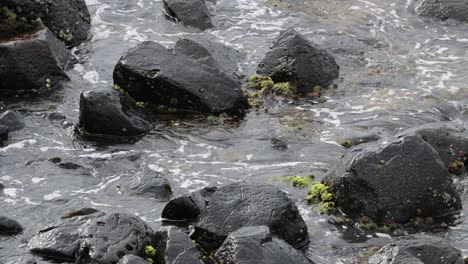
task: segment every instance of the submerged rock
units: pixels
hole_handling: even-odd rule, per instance
[[[440,0],[421,0],[416,7],[416,11],[418,15],[426,17],[435,18],[443,20],[452,19],[457,20],[463,22],[468,22],[468,0],[452,0],[448,1]]]
[[[175,227],[169,227],[166,232],[167,232],[167,239],[165,247],[165,254],[164,258],[166,264],[203,264],[202,255],[190,238],[189,236],[180,229]]]
[[[407,136],[384,147],[374,146],[360,150],[356,148],[342,159],[341,164],[328,175],[328,180],[332,186],[336,206],[340,207],[343,212],[354,218],[367,217],[379,224],[396,223],[404,224],[416,218],[430,218],[436,222],[446,220],[462,208],[460,197],[453,185],[452,180],[435,150],[419,136]]]
[[[159,174],[149,173],[142,175],[136,175],[132,177],[130,182],[120,188],[128,195],[135,196],[142,196],[150,198],[154,198],[161,201],[169,200],[172,195],[172,189],[168,180],[168,179]]]
[[[195,230],[191,237],[195,240],[204,248],[210,250],[217,249],[228,235],[232,232],[246,226],[264,225],[269,227],[272,233],[297,248],[307,245],[309,241],[306,225],[294,203],[290,201],[286,194],[273,186],[265,185],[255,185],[244,183],[235,183],[216,189],[212,189],[208,192],[204,191],[180,198],[173,199],[163,210],[163,217],[197,219],[194,224]]]
[[[251,226],[247,227],[244,227],[230,234],[215,254],[215,258],[219,263],[230,264],[236,264],[240,263],[245,264],[282,264],[286,263],[305,264],[312,264],[313,262],[305,257],[302,252],[294,248],[282,240],[271,235],[268,227],[264,226]]]
[[[200,37],[186,37],[178,40],[174,47],[174,52],[189,56],[190,58],[213,68],[222,71],[236,80],[240,81],[241,75],[238,71],[238,64],[243,60],[243,56],[238,51],[223,44]]]
[[[24,124],[22,115],[20,113],[13,111],[9,110],[0,115],[0,125],[8,127],[8,131],[13,131],[22,129],[25,125]]]
[[[19,234],[23,231],[23,227],[16,221],[8,217],[4,216],[0,216],[0,236],[11,236]]]
[[[153,231],[147,224],[136,216],[127,214],[114,213],[93,219],[85,224],[82,228],[81,238],[83,238],[80,243],[77,252],[77,263],[93,263],[110,264],[117,263],[123,257],[128,254],[142,256],[146,245],[151,244]]]
[[[275,40],[271,49],[259,65],[256,72],[261,75],[268,76],[276,83],[281,83],[288,82],[292,84],[299,93],[314,92],[314,87],[319,86],[325,88],[331,85],[334,79],[339,76],[339,67],[336,63],[334,58],[328,53],[309,41],[302,35],[297,32],[294,29],[290,28],[280,33],[280,34]]]
[[[460,251],[449,244],[446,240],[433,237],[424,236],[421,238],[414,238],[400,239],[392,243],[385,246],[376,253],[369,259],[368,264],[379,264],[384,263],[401,264],[405,264],[409,263],[414,264],[464,264],[464,261]]]
[[[163,0],[163,4],[167,15],[179,21],[183,22],[184,25],[193,27],[197,28],[201,30],[205,30],[213,27],[210,13],[206,5],[205,0]]]
[[[64,71],[71,57],[70,53],[62,42],[60,42],[47,28],[33,33],[23,35],[19,38],[6,40],[0,43],[0,94],[7,95],[35,94],[44,93],[61,87],[61,83],[68,79]]]
[[[43,23],[54,33],[56,37],[63,41],[70,46],[75,46],[88,39],[88,33],[91,27],[90,15],[84,0],[50,1],[35,1],[13,0],[3,0],[0,6],[0,39],[9,38],[41,28]]]
[[[124,94],[112,89],[100,89],[83,92],[80,97],[80,109],[79,126],[85,133],[116,136],[139,136],[151,130],[153,126],[144,119],[143,111],[137,106],[135,102]]]
[[[128,51],[120,60],[114,70],[114,82],[136,100],[149,103],[153,105],[196,112],[219,114],[224,112],[232,114],[243,114],[247,101],[240,88],[239,84],[229,76],[218,70],[191,59],[187,56],[174,52],[155,42],[146,41]]]

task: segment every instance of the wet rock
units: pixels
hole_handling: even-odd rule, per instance
[[[16,235],[22,233],[23,229],[23,227],[16,221],[8,217],[4,216],[0,216],[0,235],[3,236],[11,236]]]
[[[90,28],[90,15],[84,0],[52,1],[35,1],[13,0],[4,0],[0,5],[0,33],[0,38],[7,38],[31,31],[41,28],[43,24],[49,28],[58,38],[70,46],[76,46],[87,39]]]
[[[145,246],[151,244],[153,231],[146,223],[136,216],[127,214],[114,213],[93,219],[84,225],[81,234],[83,238],[79,245],[77,253],[77,263],[97,263],[108,264],[117,263],[123,257],[128,254],[140,256],[143,254]]]
[[[195,221],[206,206],[206,199],[211,195],[218,189],[215,188],[205,188],[200,191],[192,193],[188,195],[182,196],[171,200],[164,208],[162,214],[162,218],[175,222],[188,222]]]
[[[58,224],[44,229],[40,231],[32,237],[27,246],[31,253],[36,254],[47,259],[62,261],[68,261],[73,262],[75,259],[77,249],[80,243],[81,236],[81,226],[90,220],[103,215],[102,213],[97,213],[84,216],[79,216],[58,221]]]
[[[51,113],[50,112],[47,116],[47,120],[48,119],[52,121],[62,121],[66,119],[66,118],[63,114],[55,112]]]
[[[468,22],[468,0],[453,0],[449,1],[437,0],[423,0],[417,4],[416,9],[417,14],[421,16],[440,19],[443,20],[452,19],[464,22]]]
[[[6,140],[8,138],[9,128],[6,126],[0,125],[0,140]]]
[[[144,259],[140,257],[133,255],[126,255],[116,264],[146,264],[150,263],[148,262]]]
[[[165,264],[203,264],[202,255],[199,251],[196,246],[192,241],[189,236],[180,229],[175,227],[169,227],[167,230],[167,237],[165,255]]]
[[[168,180],[168,179],[159,174],[150,173],[146,173],[143,175],[136,175],[133,177],[128,185],[127,184],[121,188],[127,195],[138,196],[142,196],[150,198],[154,198],[163,201],[169,200],[172,195],[172,189]]]
[[[8,131],[13,131],[22,129],[25,125],[24,124],[22,115],[20,113],[13,111],[9,110],[5,112],[0,116],[0,125],[8,127]]]
[[[174,51],[178,53],[183,54],[199,62],[207,65],[214,69],[218,69],[233,77],[236,80],[240,80],[242,74],[238,72],[238,64],[243,60],[243,56],[238,51],[223,44],[200,37],[186,37],[178,40],[174,47]]]
[[[420,137],[416,136],[407,136],[384,147],[374,145],[355,148],[343,158],[342,162],[328,176],[335,198],[335,204],[345,213],[354,218],[368,217],[378,224],[391,223],[397,223],[404,224],[416,218],[432,218],[435,222],[444,221],[462,208],[460,198],[453,185],[452,180],[435,150]]]
[[[438,238],[424,236],[421,238],[416,238],[400,239],[392,243],[385,246],[376,253],[369,259],[368,264],[392,263],[393,264],[405,264],[409,263],[416,264],[464,264],[464,261],[460,251],[449,244],[446,240]]]
[[[120,60],[114,70],[114,82],[129,94],[135,100],[149,103],[153,105],[189,111],[218,114],[224,112],[232,114],[243,114],[247,101],[240,88],[239,84],[223,72],[191,59],[187,56],[174,52],[155,42],[146,41],[129,50]]]
[[[264,226],[250,226],[248,227],[244,227],[230,234],[219,249],[216,251],[215,257],[220,263],[229,264],[235,264],[239,263],[248,264],[263,264],[261,263],[276,264],[292,263],[299,264],[312,264],[313,262],[306,258],[302,252],[294,248],[282,240],[271,235],[268,227]]]
[[[58,166],[63,169],[71,170],[75,170],[83,167],[81,165],[70,162],[66,162],[64,163],[60,163]]]
[[[274,137],[274,138],[271,139],[270,142],[273,148],[273,149],[281,151],[285,151],[288,147],[286,143],[282,140]]]
[[[295,86],[298,92],[302,93],[313,92],[315,87],[318,86],[325,88],[331,85],[334,79],[339,76],[339,67],[336,63],[334,58],[328,53],[309,41],[302,35],[297,32],[294,29],[290,28],[280,33],[280,34],[275,40],[271,49],[259,65],[257,69],[258,74],[271,77],[275,83],[289,82]]]
[[[273,234],[283,239],[296,248],[301,248],[309,243],[307,228],[295,204],[291,202],[285,193],[275,187],[267,185],[256,185],[244,183],[236,183],[216,189],[212,189],[210,193],[198,194],[196,193],[180,198],[172,200],[163,211],[163,217],[168,217],[168,210],[172,215],[179,218],[194,219],[199,213],[198,220],[194,224],[195,230],[191,237],[197,241],[204,249],[210,250],[217,249],[231,232],[245,226],[264,225],[268,226]],[[183,217],[186,210],[186,216]]]
[[[152,129],[151,125],[144,119],[144,115],[142,111],[136,104],[136,103],[125,95],[112,89],[100,89],[83,92],[80,97],[80,108],[79,127],[86,133],[119,136],[138,136],[144,134]]]
[[[451,165],[458,161],[462,162],[466,166],[462,169],[466,171],[468,163],[468,137],[463,133],[463,129],[455,127],[449,123],[431,123],[418,127],[409,129],[400,133],[400,136],[409,135],[418,135],[422,137],[424,141],[425,141],[435,149],[447,168],[450,168]]]
[[[99,212],[97,209],[91,208],[83,208],[81,209],[65,213],[61,218],[62,219],[72,218],[78,216],[83,216],[88,215]]]
[[[33,33],[24,35],[16,39],[10,39],[0,43],[0,94],[9,95],[34,94],[43,93],[54,90],[60,87],[62,82],[68,79],[64,71],[71,57],[70,52],[66,49],[65,45],[61,42],[47,29],[44,29]]]
[[[210,13],[206,5],[205,0],[163,0],[163,4],[166,11],[166,14],[187,26],[195,27],[201,30],[205,30],[213,27]]]

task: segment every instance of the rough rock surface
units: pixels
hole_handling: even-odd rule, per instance
[[[163,4],[167,15],[181,22],[187,26],[195,27],[201,30],[205,30],[213,27],[210,13],[206,5],[205,0],[163,0]]]
[[[291,28],[282,32],[275,40],[271,49],[259,65],[257,69],[258,74],[271,77],[274,82],[290,82],[295,86],[298,92],[304,93],[314,91],[314,87],[318,86],[325,88],[331,85],[334,79],[339,76],[339,67],[336,63],[335,59],[328,53],[309,41],[302,35]]]
[[[153,231],[147,224],[136,216],[127,214],[114,213],[93,219],[84,225],[81,235],[83,238],[79,245],[77,253],[77,263],[96,263],[109,264],[116,263],[124,256],[128,254],[139,255],[143,254],[145,246],[151,243]]]
[[[90,20],[90,15],[84,0],[50,1],[3,0],[0,4],[0,39],[9,38],[31,31],[35,30],[42,27],[42,23],[50,29],[54,33],[56,37],[63,41],[70,46],[76,46],[88,38],[88,33],[91,27]]]
[[[58,224],[47,228],[40,231],[29,240],[27,247],[31,252],[31,253],[36,254],[48,259],[63,261],[63,260],[72,262],[75,260],[76,250],[80,243],[81,233],[80,229],[83,224],[87,222],[87,221],[103,214],[99,213],[85,216],[69,218],[59,221]]]
[[[460,251],[449,244],[446,240],[432,237],[425,237],[421,238],[411,238],[401,239],[385,246],[376,253],[369,259],[368,264],[380,264],[384,263],[401,264],[464,264],[464,261]]]
[[[20,113],[13,111],[9,110],[0,115],[0,125],[8,127],[8,131],[13,131],[22,129],[25,125],[24,124],[22,115]]]
[[[462,208],[460,198],[453,185],[447,170],[439,157],[437,152],[419,136],[408,136],[391,143],[383,148],[378,146],[368,147],[361,151],[357,148],[344,157],[340,165],[328,175],[335,195],[336,205],[341,208],[343,212],[355,218],[366,216],[381,224],[389,222],[406,223],[417,217],[432,217],[434,221],[443,220],[457,212]]]
[[[305,264],[312,264],[313,262],[306,258],[302,252],[294,248],[282,240],[271,235],[268,227],[264,226],[248,226],[240,229],[230,234],[219,249],[216,251],[215,257],[220,263],[229,264],[236,264],[240,263],[245,264],[282,264],[286,263]]]
[[[154,198],[158,200],[169,200],[172,195],[172,190],[168,179],[157,173],[146,173],[142,175],[135,175],[131,178],[130,182],[121,187],[121,190],[128,195],[133,196],[142,196],[150,198]]]
[[[169,227],[167,230],[167,238],[165,254],[165,264],[203,264],[202,255],[199,251],[196,246],[192,241],[189,236],[180,229],[175,227]]]
[[[122,136],[139,136],[151,130],[151,124],[144,119],[144,115],[142,111],[131,98],[113,89],[101,89],[97,90],[86,91],[81,94],[80,101],[80,117],[79,126],[85,133],[96,134]]]
[[[114,82],[127,92],[137,101],[147,102],[154,105],[190,111],[216,114],[223,113],[242,114],[247,102],[237,82],[223,72],[191,59],[187,56],[174,52],[155,42],[146,41],[128,51],[120,60],[114,70]]]
[[[16,235],[22,232],[23,231],[23,227],[16,221],[8,217],[4,216],[0,216],[0,236],[9,236]]]
[[[186,37],[178,40],[174,47],[174,51],[181,54],[184,54],[197,61],[224,72],[240,82],[241,75],[238,71],[238,64],[244,59],[240,52],[221,43],[215,42],[202,37]]]
[[[4,140],[8,138],[9,128],[6,126],[0,125],[0,140]]]
[[[126,255],[116,264],[146,264],[150,263],[148,262],[144,259],[140,257],[133,255]]]
[[[26,93],[35,94],[50,91],[60,87],[62,82],[68,79],[64,71],[71,57],[70,53],[62,42],[60,42],[47,28],[33,33],[24,35],[16,39],[10,39],[4,42],[0,42],[0,94],[7,95],[16,95]]]
[[[421,0],[416,7],[416,11],[418,15],[427,17],[440,19],[443,20],[452,19],[464,22],[468,22],[468,0],[452,0],[448,1],[440,0]]]
[[[173,220],[196,219],[195,230],[192,236],[204,249],[217,249],[230,233],[245,226],[264,225],[269,227],[272,233],[295,247],[300,248],[308,244],[307,227],[294,203],[290,201],[286,194],[273,186],[265,185],[255,185],[244,183],[236,183],[216,189],[211,189],[174,199],[164,208],[162,217]]]

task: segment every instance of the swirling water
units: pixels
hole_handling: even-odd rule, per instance
[[[419,19],[411,10],[413,2],[409,0],[291,1],[291,8],[273,7],[264,0],[221,0],[209,6],[216,16],[216,29],[201,32],[165,19],[160,0],[87,0],[93,20],[91,41],[73,50],[77,62],[68,73],[72,80],[51,98],[33,102],[20,102],[8,107],[20,109],[25,116],[26,129],[11,133],[7,146],[0,149],[0,181],[5,187],[0,203],[2,209],[23,224],[27,232],[17,237],[0,241],[0,256],[13,256],[25,251],[25,242],[37,231],[58,219],[65,212],[85,207],[136,214],[148,222],[156,229],[161,225],[160,213],[165,203],[150,199],[126,196],[119,192],[118,185],[150,169],[168,176],[176,196],[211,185],[221,185],[236,181],[259,182],[273,184],[286,191],[297,204],[309,227],[311,242],[307,254],[319,263],[348,263],[362,248],[388,243],[389,237],[383,234],[349,234],[333,225],[303,201],[306,191],[291,188],[280,176],[315,174],[319,180],[334,165],[347,150],[337,144],[337,140],[357,136],[363,138],[380,137],[381,143],[402,129],[432,122],[447,121],[463,126],[468,120],[468,77],[466,70],[468,59],[468,32],[464,24]],[[291,26],[332,53],[341,67],[337,88],[325,91],[326,102],[305,101],[270,104],[268,113],[251,111],[239,126],[221,125],[185,120],[167,126],[163,122],[160,129],[133,144],[104,145],[82,140],[74,134],[73,124],[77,122],[80,91],[111,86],[113,67],[125,50],[145,40],[153,40],[170,47],[181,37],[189,35],[206,35],[238,50],[246,57],[238,68],[246,75],[253,73],[279,31]],[[467,209],[465,208],[458,225],[436,235],[444,236],[468,256],[468,236]],[[468,199],[468,179],[455,179],[466,208]],[[80,165],[76,170],[63,169],[48,160],[57,158]],[[280,139],[288,144],[288,150],[280,151],[272,147],[270,138]],[[49,116],[56,111],[66,118],[54,120]]]

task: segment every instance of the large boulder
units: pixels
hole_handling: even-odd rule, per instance
[[[145,222],[136,216],[127,214],[114,213],[93,219],[85,224],[82,228],[81,236],[82,238],[77,251],[77,263],[91,263],[112,264],[117,263],[123,257],[128,254],[139,256],[143,255],[146,246],[152,243],[153,230]]]
[[[80,106],[79,127],[84,133],[117,136],[139,136],[151,130],[152,128],[151,124],[145,120],[143,110],[130,98],[121,92],[111,89],[100,89],[98,90],[92,90],[83,92],[80,97]]]
[[[268,227],[264,226],[250,226],[248,227],[244,227],[230,234],[215,254],[215,258],[219,263],[230,264],[236,264],[240,263],[245,264],[282,264],[286,263],[305,264],[312,264],[313,262],[305,257],[303,253],[282,240],[271,235]]]
[[[8,217],[4,216],[0,216],[0,236],[9,236],[16,235],[22,232],[23,231],[23,227],[16,221]]]
[[[309,41],[302,35],[293,29],[289,28],[281,33],[274,41],[270,51],[269,50],[259,65],[257,69],[258,74],[271,77],[275,83],[289,82],[295,87],[298,92],[303,93],[312,92],[316,86],[325,88],[331,85],[334,79],[339,76],[339,67],[332,56],[328,53]]]
[[[335,204],[345,213],[354,218],[367,217],[379,224],[392,223],[404,224],[416,218],[432,218],[434,222],[443,221],[459,211],[462,207],[459,195],[456,191],[446,168],[435,150],[419,136],[406,136],[383,147],[374,145],[368,146],[362,145],[364,149],[355,148],[353,152],[347,154],[337,168],[331,171],[327,178],[334,194]]]
[[[463,22],[468,22],[468,0],[452,0],[448,1],[440,0],[421,0],[416,6],[416,11],[418,15],[426,17],[435,18],[443,20],[452,19],[457,20]]]
[[[167,232],[167,239],[165,247],[165,254],[164,258],[166,264],[203,264],[202,255],[190,238],[187,234],[180,229],[175,227],[169,227],[166,232]]]
[[[88,221],[104,214],[100,213],[90,214],[91,215],[73,217],[61,220],[55,225],[46,228],[40,231],[32,237],[28,243],[27,248],[33,253],[48,259],[62,261],[64,260],[72,262],[75,260],[76,255],[76,251],[79,245],[81,237],[81,232],[80,228]]]
[[[174,51],[178,53],[187,55],[192,59],[224,72],[231,76],[236,80],[240,80],[242,76],[238,71],[238,64],[244,59],[240,52],[219,42],[215,42],[203,37],[185,37],[177,41],[174,47]]]
[[[0,41],[0,94],[6,95],[35,94],[47,92],[59,88],[62,82],[68,79],[64,71],[71,57],[70,53],[62,42],[61,42],[47,29],[43,29],[17,38]]]
[[[195,229],[191,237],[195,240],[204,248],[210,250],[217,249],[223,242],[230,233],[246,226],[251,226],[264,225],[269,227],[272,233],[297,248],[301,248],[308,244],[309,240],[306,225],[294,203],[287,196],[287,194],[273,186],[249,184],[241,182],[228,185],[217,189],[213,189],[209,192],[203,189],[203,194],[193,194],[187,199],[175,199],[175,202],[167,205],[171,210],[163,209],[163,217],[174,216],[179,217],[183,217],[183,211],[187,212],[185,219],[192,218],[192,220],[198,211],[199,215],[194,225]],[[180,210],[177,210],[177,205],[181,205]],[[169,210],[172,214],[167,213]]]
[[[181,21],[184,25],[193,27],[197,28],[201,30],[205,30],[213,27],[210,13],[206,5],[205,0],[163,0],[163,4],[167,15],[173,18],[178,21]]]
[[[368,264],[380,264],[384,263],[401,264],[405,264],[409,263],[414,264],[464,264],[464,261],[460,251],[449,244],[446,240],[438,238],[424,236],[421,238],[406,238],[397,240],[383,247],[368,260]]]
[[[234,114],[242,114],[246,105],[246,99],[242,92],[238,83],[220,70],[212,68],[185,55],[174,52],[155,42],[146,41],[128,51],[120,60],[114,70],[114,82],[137,101],[147,102],[153,105],[197,112],[220,114],[224,112]]]
[[[85,0],[41,1],[9,0],[3,0],[0,4],[0,39],[13,37],[42,27],[42,23],[46,26],[61,40],[70,46],[75,46],[86,40],[91,26],[90,21],[90,15],[86,5]]]

